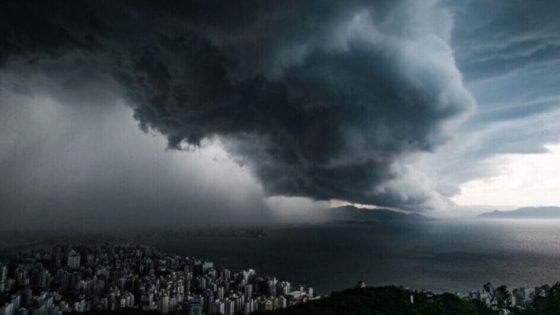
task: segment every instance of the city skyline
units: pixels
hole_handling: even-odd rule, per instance
[[[155,311],[164,314],[181,312],[189,315],[216,314],[232,315],[237,314],[248,314],[259,311],[271,311],[315,300],[320,297],[315,295],[312,287],[301,285],[292,285],[286,281],[279,281],[274,277],[261,277],[252,269],[233,272],[224,266],[217,266],[212,262],[164,253],[148,246],[125,244],[106,244],[102,245],[78,246],[58,245],[53,248],[7,254],[0,263],[0,314],[9,315],[81,313],[130,310]]]

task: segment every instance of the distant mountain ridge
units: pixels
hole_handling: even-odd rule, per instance
[[[477,218],[493,218],[500,219],[498,218],[511,219],[550,219],[554,218],[556,219],[560,219],[560,207],[526,207],[508,211],[501,211],[497,210],[480,214]]]
[[[389,222],[422,222],[436,220],[430,217],[415,213],[407,213],[386,209],[369,209],[359,208],[352,206],[344,206],[325,210],[329,213],[331,221],[341,221],[355,223]]]

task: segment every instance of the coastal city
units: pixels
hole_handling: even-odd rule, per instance
[[[280,281],[273,277],[261,277],[252,269],[236,272],[210,262],[189,257],[165,254],[149,246],[125,244],[116,245],[107,244],[92,246],[56,246],[48,250],[42,249],[22,251],[3,257],[0,261],[0,315],[56,315],[68,313],[89,313],[131,310],[192,315],[211,314],[233,315],[272,311],[321,299],[311,287],[303,285],[292,286],[288,281]],[[510,314],[510,309],[524,309],[537,297],[545,297],[551,293],[551,287],[547,285],[534,288],[515,288],[510,292],[506,286],[495,287],[488,283],[477,290],[465,294],[459,293],[454,294],[465,301],[477,301],[501,315]],[[410,304],[414,304],[416,291],[410,291]],[[366,288],[366,282],[360,281],[356,288]],[[436,296],[428,291],[427,296]]]
[[[119,245],[104,244],[97,246],[56,246],[50,250],[36,250],[17,253],[0,262],[0,315],[53,315],[73,312],[77,313],[131,309],[160,312],[164,314],[180,312],[187,315],[216,314],[230,315],[275,310],[321,298],[314,295],[313,288],[301,285],[293,286],[288,281],[279,281],[273,277],[261,277],[252,269],[234,273],[228,269],[209,262],[187,257],[164,254],[152,247],[128,244]]]

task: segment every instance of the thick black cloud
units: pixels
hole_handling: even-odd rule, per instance
[[[219,137],[228,149],[240,162],[249,166],[268,194],[344,200],[410,208],[426,201],[431,195],[388,192],[385,185],[399,176],[399,160],[412,152],[432,151],[445,141],[447,124],[471,108],[473,100],[463,87],[448,44],[450,23],[444,11],[433,1],[281,1],[277,2],[245,1],[239,3],[218,1],[112,2],[84,1],[24,3],[5,1],[0,6],[0,62],[7,63],[14,59],[41,66],[43,60],[73,54],[95,73],[103,73],[114,78],[134,105],[135,115],[142,128],[158,130],[168,138],[169,146],[173,148],[199,144],[205,138]]]

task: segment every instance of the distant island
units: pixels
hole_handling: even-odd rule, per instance
[[[508,211],[502,211],[496,210],[491,212],[487,212],[479,215],[478,218],[489,219],[560,219],[560,207],[526,207]]]
[[[349,205],[326,210],[331,221],[351,223],[363,223],[386,222],[423,222],[435,220],[433,218],[416,213],[409,213],[385,209],[371,209],[359,208]]]

